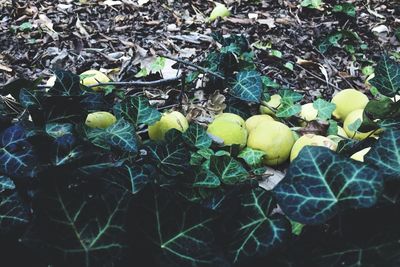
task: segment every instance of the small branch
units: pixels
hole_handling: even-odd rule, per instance
[[[143,86],[141,87],[148,86],[152,86],[171,83],[181,80],[181,76],[179,76],[177,77],[171,78],[158,80],[152,81],[140,81],[120,82],[112,82],[93,84],[95,85],[88,86],[88,88],[91,88],[99,86],[107,86],[111,85],[116,86]]]
[[[211,71],[208,69],[197,65],[188,61],[178,58],[162,54],[159,55],[159,56],[167,58],[177,62],[191,67],[201,71],[204,73],[206,73],[214,76],[223,80],[225,80],[225,77],[215,72]]]
[[[309,74],[315,78],[335,88],[339,90],[340,90],[342,89],[337,86],[333,84],[326,80],[325,80],[312,72],[308,70],[299,64],[295,62],[294,62],[296,65],[297,66],[308,73]]]

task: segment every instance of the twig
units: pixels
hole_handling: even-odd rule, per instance
[[[197,65],[188,61],[178,58],[177,58],[167,55],[162,54],[158,56],[164,57],[183,64],[194,68],[203,72],[214,76],[223,80],[225,80],[225,77],[219,74],[208,69]]]
[[[312,72],[308,70],[299,64],[295,62],[294,62],[298,67],[302,69],[315,78],[335,88],[339,90],[342,90],[339,87],[333,84],[326,80],[325,80]]]

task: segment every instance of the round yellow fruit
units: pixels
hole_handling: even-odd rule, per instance
[[[308,145],[313,146],[323,146],[335,151],[337,147],[337,144],[332,140],[327,137],[321,136],[322,135],[309,134],[305,134],[298,139],[293,146],[290,155],[290,161],[292,161],[297,157],[303,147],[308,146]]]
[[[360,91],[353,89],[346,89],[341,91],[333,97],[331,102],[335,104],[337,108],[333,112],[333,116],[338,119],[344,121],[349,114],[353,111],[358,109],[362,109],[366,106],[369,101],[368,97]]]
[[[162,114],[162,116],[160,120],[153,124],[148,127],[148,131],[149,137],[152,140],[157,141],[164,140],[165,136],[165,135],[168,131],[172,129],[176,129],[180,131],[180,132],[184,132],[188,129],[189,125],[188,121],[185,116],[181,113],[177,111],[173,111],[166,113]]]
[[[368,137],[372,132],[373,131],[365,132],[356,131],[351,131],[349,128],[349,126],[355,122],[359,119],[359,120],[363,121],[363,113],[364,109],[359,109],[352,111],[346,118],[344,122],[343,127],[348,137],[353,139],[362,140]]]
[[[267,121],[272,121],[274,120],[270,115],[264,114],[260,114],[262,115],[256,115],[252,116],[245,121],[246,128],[248,132],[249,132],[259,125],[261,123]]]
[[[80,74],[81,79],[81,83],[86,86],[92,86],[101,83],[106,83],[111,81],[109,77],[103,73],[97,70],[88,70]],[[103,89],[99,86],[95,86],[97,87],[92,87],[92,90],[96,91],[100,91]]]
[[[236,144],[242,148],[246,145],[247,139],[247,131],[245,127],[241,125],[239,125],[236,121],[219,119],[214,121],[208,125],[207,133],[222,140],[224,145],[228,146]]]
[[[230,15],[230,11],[229,10],[225,5],[220,3],[216,3],[216,5],[212,11],[209,18],[210,21],[214,21],[215,20],[219,17],[223,18],[228,16]]]
[[[305,120],[300,122],[301,125],[304,126],[309,122],[316,119],[318,114],[318,110],[313,107],[313,103],[308,103],[301,106],[301,111],[299,115],[301,119]]]
[[[372,147],[369,147],[365,148],[353,154],[350,158],[358,161],[364,162],[364,156],[368,153],[371,148]]]
[[[112,114],[108,112],[101,111],[97,112],[89,113],[87,116],[85,123],[88,127],[95,128],[106,128],[112,125],[116,122],[116,117]]]
[[[225,120],[237,123],[238,124],[241,126],[244,126],[245,124],[245,122],[243,118],[236,114],[232,113],[222,113],[215,116],[214,121],[217,120]]]
[[[274,166],[282,163],[288,159],[290,154],[291,149],[295,141],[294,136],[292,132],[289,127],[282,123],[275,121],[268,121],[261,123],[249,133],[247,144],[248,147],[264,151],[266,154],[264,157],[264,164]]]
[[[269,108],[277,109],[280,106],[281,102],[281,97],[279,94],[275,94],[271,96],[269,102],[263,101],[261,106],[260,107],[260,113],[270,115],[272,116],[275,115],[275,112]]]

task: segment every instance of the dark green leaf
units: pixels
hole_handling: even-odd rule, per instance
[[[324,147],[312,146],[306,146],[301,151],[298,157],[292,162],[284,179],[274,188],[274,192],[278,200],[279,205],[287,216],[291,219],[306,224],[318,224],[324,222],[336,214],[339,210],[353,208],[364,208],[373,206],[376,202],[383,188],[383,182],[381,177],[375,169],[363,163],[357,162],[337,154],[329,149]]]
[[[44,91],[36,91],[32,89],[28,89],[22,88],[20,91],[19,98],[20,104],[25,108],[35,107],[39,107],[41,106],[41,102],[43,98],[44,94]]]
[[[334,12],[339,12],[344,13],[349,16],[354,17],[355,17],[356,14],[355,7],[352,3],[344,3],[336,5],[335,5],[332,10]]]
[[[233,87],[230,91],[230,94],[242,100],[249,102],[254,102],[259,103],[261,99],[261,95],[263,91],[263,86],[261,76],[259,72],[255,71],[243,71],[238,73],[237,74],[235,83]]]
[[[125,222],[128,206],[129,194],[113,188],[109,187],[101,194],[92,195],[87,193],[81,188],[78,190],[64,189],[56,184],[51,191],[46,191],[38,197],[36,211],[38,216],[36,217],[30,230],[23,238],[23,242],[27,245],[36,247],[45,245],[48,254],[63,264],[59,265],[92,267],[103,266],[110,266],[123,256],[123,252],[127,245],[124,240],[126,235]]]
[[[124,165],[117,168],[113,168],[110,172],[102,176],[102,179],[130,193],[131,194],[136,194],[142,190],[150,181],[150,177],[144,173],[144,169],[138,166],[132,166]]]
[[[47,123],[45,127],[46,133],[55,138],[61,137],[67,134],[73,134],[74,126],[73,124],[69,123]]]
[[[189,161],[190,155],[188,151],[185,147],[181,146],[178,147],[174,144],[166,144],[160,143],[162,144],[154,144],[149,147],[151,155],[155,161],[158,167],[166,174],[172,176],[176,176],[183,173],[189,166]]]
[[[385,178],[390,180],[392,179],[396,180],[400,179],[400,129],[393,129],[388,128],[384,132],[374,145],[372,147],[370,151],[364,156],[364,162],[372,164],[378,167],[381,173]]]
[[[231,185],[239,183],[245,181],[249,175],[245,168],[237,161],[231,157],[226,155],[222,156],[211,156],[210,161],[210,169],[214,174],[218,176],[223,183]]]
[[[230,234],[232,240],[229,249],[230,254],[233,263],[240,262],[247,258],[263,256],[273,249],[283,244],[287,240],[290,235],[290,222],[281,215],[270,216],[271,212],[276,206],[272,194],[260,188],[256,188],[240,196],[241,202],[241,212],[237,215],[238,220],[233,222],[235,226]]]
[[[13,176],[21,176],[34,177],[38,170],[38,161],[32,147],[30,143],[25,140],[26,136],[26,132],[20,125],[15,125],[10,127],[3,131],[0,135],[0,172],[6,175]]]
[[[148,99],[143,97],[138,97],[130,96],[125,99],[121,102],[120,107],[121,115],[128,121],[136,125],[143,124],[150,125],[158,121],[161,117],[161,113],[151,106],[150,105]]]
[[[208,169],[203,167],[200,167],[195,169],[195,182],[193,183],[193,187],[210,188],[214,188],[219,187],[221,183],[218,176],[217,176],[212,172]]]
[[[382,94],[389,97],[393,97],[400,92],[400,64],[389,58],[388,56],[384,55],[380,61],[379,61],[377,66],[375,70],[375,77],[370,80],[371,85],[375,86],[379,91]]]
[[[0,235],[8,232],[15,228],[23,225],[27,225],[29,222],[29,210],[27,206],[23,202],[19,195],[15,190],[9,191],[0,191]],[[10,187],[10,184],[7,185]],[[2,186],[0,183],[0,187]]]
[[[61,96],[74,96],[81,95],[82,93],[80,85],[80,76],[72,73],[73,72],[60,70],[56,70],[55,69],[54,74],[56,76],[56,80],[54,85],[53,87],[49,89],[49,94]]]
[[[192,123],[187,130],[183,133],[183,137],[186,142],[190,145],[199,149],[204,149],[209,148],[212,142],[212,140],[208,135],[205,129],[200,125],[196,123]]]

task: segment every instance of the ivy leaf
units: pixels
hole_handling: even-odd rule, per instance
[[[281,100],[281,104],[278,109],[276,113],[276,116],[282,118],[287,118],[293,116],[297,114],[301,111],[301,105],[297,104],[292,103],[294,102],[289,101],[285,101]]]
[[[107,128],[103,129],[96,128],[92,129],[88,129],[87,135],[89,140],[95,145],[108,150],[112,148],[116,148],[120,150],[132,153],[137,153],[137,142],[136,133],[134,127],[123,119],[120,119],[114,124]]]
[[[4,130],[0,135],[0,172],[6,175],[13,176],[17,176],[34,177],[38,170],[38,164],[37,159],[32,146],[29,142],[25,140],[26,136],[25,130],[19,125],[14,125]]]
[[[342,4],[334,5],[332,11],[335,12],[339,12],[344,13],[349,16],[354,17],[355,17],[356,13],[355,6],[351,3],[340,3]]]
[[[122,189],[123,190],[133,195],[139,192],[151,181],[149,176],[144,172],[143,168],[136,166],[123,165],[123,166],[117,168],[113,168],[110,172],[102,176],[102,179],[111,184]]]
[[[0,234],[4,234],[19,226],[27,225],[29,222],[29,210],[23,202],[18,193],[14,190],[9,190],[14,185],[11,185],[10,181],[5,181],[4,176],[0,176]],[[4,189],[4,185],[8,187],[5,191],[1,191],[2,186]],[[7,183],[7,185],[4,184]]]
[[[76,145],[76,139],[72,134],[67,134],[62,136],[55,139],[52,147],[53,153],[52,162],[55,166],[59,166],[67,164],[77,160],[83,157],[84,153],[83,146]]]
[[[13,181],[8,177],[1,175],[0,176],[0,193],[5,192],[3,191],[15,189],[15,185]]]
[[[260,103],[261,99],[261,95],[263,91],[263,86],[261,76],[259,72],[255,71],[244,71],[237,73],[235,83],[230,92],[231,95],[245,101],[249,102],[253,102]]]
[[[391,59],[385,54],[379,62],[375,70],[375,77],[370,80],[371,85],[377,88],[380,93],[391,98],[400,92],[400,64]]]
[[[193,183],[193,187],[208,188],[215,188],[219,187],[221,183],[219,177],[211,171],[209,169],[202,167],[200,167],[195,170],[195,182]]]
[[[400,180],[400,129],[395,129],[387,128],[377,141],[371,148],[371,149],[364,157],[364,162],[377,166],[385,179],[392,180]]]
[[[365,208],[373,206],[376,202],[383,188],[383,180],[377,171],[373,168],[363,163],[358,162],[337,154],[329,149],[324,147],[312,146],[306,146],[301,151],[299,155],[291,164],[285,177],[274,189],[279,205],[287,216],[291,219],[304,224],[318,224],[324,222],[336,214],[339,210],[353,208]]]
[[[237,216],[237,221],[234,221],[235,226],[229,234],[233,237],[229,249],[230,254],[233,263],[240,262],[247,258],[256,257],[260,257],[266,255],[270,250],[279,246],[287,240],[290,235],[290,222],[282,215],[278,215],[270,216],[271,212],[277,206],[271,193],[260,188],[256,188],[240,196],[242,208]]]
[[[41,102],[43,99],[44,95],[44,91],[36,91],[32,89],[28,89],[22,88],[20,91],[19,96],[19,100],[21,105],[25,108],[35,107],[39,107],[41,106]]]
[[[70,123],[48,123],[47,125],[46,123],[45,129],[46,133],[55,138],[61,137],[68,134],[73,135],[74,125]]]
[[[183,137],[187,144],[188,144],[199,149],[206,149],[210,147],[212,142],[212,140],[209,136],[206,131],[201,125],[195,123],[191,124],[190,124],[189,128],[183,133]]]
[[[158,121],[161,117],[161,113],[154,108],[150,105],[148,99],[144,97],[137,97],[131,96],[124,99],[121,103],[119,107],[117,105],[117,109],[119,108],[122,116],[128,121],[135,125],[144,124],[149,125],[153,124]]]
[[[331,118],[333,112],[336,108],[336,104],[332,103],[331,103],[320,98],[313,102],[313,107],[318,110],[318,117],[322,119],[323,120],[327,120]]]
[[[252,148],[247,147],[241,151],[238,156],[240,158],[244,159],[246,163],[250,166],[257,166],[261,164],[263,159],[263,158],[266,154],[264,151],[252,149]]]
[[[279,91],[279,95],[281,96],[281,102],[293,103],[296,102],[300,101],[303,97],[303,95],[294,91],[290,89],[283,89]]]
[[[77,190],[65,189],[56,184],[52,189],[38,196],[36,210],[37,215],[30,229],[25,235],[22,241],[26,246],[43,248],[48,255],[52,255],[54,259],[58,260],[60,264],[54,263],[55,265],[80,266],[92,267],[99,266],[109,266],[114,264],[124,255],[124,251],[127,246],[124,240],[127,233],[125,227],[126,216],[128,211],[129,197],[128,193],[109,187],[100,194],[88,194],[82,187]],[[98,187],[99,180],[96,185]]]
[[[233,185],[245,181],[249,175],[245,168],[237,161],[231,157],[225,155],[223,156],[210,156],[210,169],[213,173],[219,177],[222,182],[229,185]]]
[[[49,94],[53,95],[62,96],[74,96],[81,95],[83,91],[81,90],[80,83],[80,76],[72,73],[73,72],[60,70],[56,70],[55,69],[54,74],[56,76],[56,80],[54,86],[48,90]]]
[[[150,151],[151,155],[153,159],[157,165],[166,175],[175,176],[182,174],[184,170],[186,170],[189,166],[190,155],[188,151],[185,147],[181,146],[178,147],[174,144],[154,144],[148,147]]]
[[[193,206],[184,201],[180,198],[175,197],[165,190],[154,188],[141,195],[145,198],[135,202],[136,210],[142,216],[134,216],[134,229],[144,233],[148,242],[155,245],[153,257],[157,260],[156,266],[227,266],[219,262],[218,250],[215,246],[215,237],[212,226],[216,219],[215,215],[207,210],[198,206]]]

